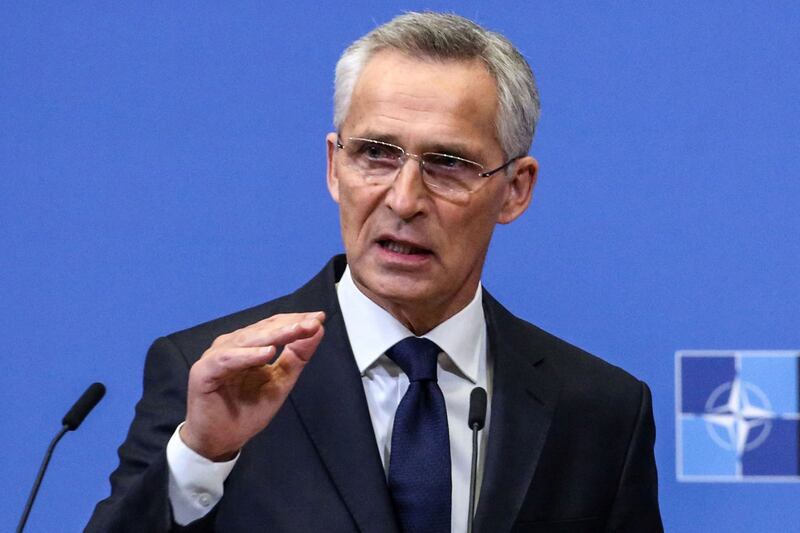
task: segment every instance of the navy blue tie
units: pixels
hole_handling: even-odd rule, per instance
[[[442,392],[437,383],[437,360],[440,348],[428,338],[407,337],[387,350],[387,354],[408,376],[410,384],[396,411],[393,428],[388,480],[391,496],[403,533],[449,533],[451,529],[451,470],[449,436],[445,402]]]

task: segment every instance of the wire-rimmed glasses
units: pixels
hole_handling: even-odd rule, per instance
[[[488,182],[488,178],[507,167],[522,156],[512,158],[499,167],[486,171],[482,164],[457,156],[433,152],[426,152],[418,155],[406,152],[402,147],[378,140],[356,137],[348,137],[343,144],[337,137],[337,148],[344,151],[350,165],[358,171],[367,183],[380,184],[387,184],[392,182],[407,159],[414,159],[419,162],[421,175],[426,186],[434,192],[446,198],[458,201],[464,201]]]

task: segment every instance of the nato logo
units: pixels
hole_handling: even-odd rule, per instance
[[[678,351],[676,355],[676,426],[677,448],[676,467],[678,481],[703,482],[800,482],[800,351]]]

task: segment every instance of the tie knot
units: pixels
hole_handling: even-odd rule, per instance
[[[437,360],[440,349],[437,344],[427,338],[413,337],[408,337],[393,345],[385,354],[399,366],[408,377],[410,382],[419,381],[437,381]]]

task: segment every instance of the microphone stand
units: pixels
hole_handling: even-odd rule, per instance
[[[15,533],[22,533],[25,526],[46,470],[56,446],[66,432],[76,430],[89,413],[104,396],[106,389],[102,383],[93,383],[86,390],[62,419],[62,427],[49,445],[24,509]]]
[[[478,453],[478,441],[479,425],[477,422],[472,424],[472,447],[471,470],[473,474],[470,481],[469,504],[469,508],[467,528],[468,533],[472,533],[473,529],[473,523],[475,504],[476,480]]]
[[[22,533],[32,508],[33,503],[40,487],[43,477],[51,458],[57,444],[64,435],[70,428],[65,424],[58,433],[52,440],[49,445],[46,453],[27,501],[21,518],[16,529],[16,533]]]
[[[470,403],[468,417],[468,426],[472,431],[472,450],[469,501],[467,528],[468,533],[472,533],[475,508],[478,454],[478,432],[484,427],[485,423],[487,407],[487,394],[484,388],[478,387],[474,387],[470,394]]]

